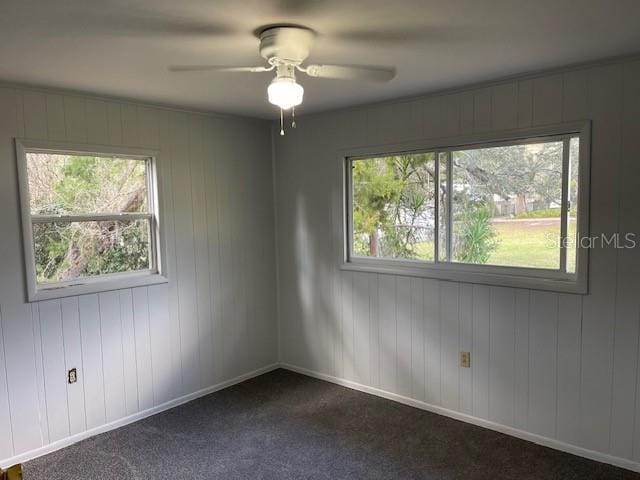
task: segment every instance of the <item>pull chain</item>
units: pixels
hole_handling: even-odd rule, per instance
[[[292,121],[291,126],[294,130],[296,128],[295,113],[295,105],[292,109]]]
[[[283,117],[283,111],[281,107],[280,109],[280,127],[281,125],[280,134],[282,136],[284,136],[284,132]]]

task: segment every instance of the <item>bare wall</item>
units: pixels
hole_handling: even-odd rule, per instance
[[[9,459],[141,412],[277,362],[271,148],[268,125],[261,121],[203,115],[53,92],[0,87],[0,411],[0,464],[9,463]],[[14,137],[158,149],[167,250],[168,284],[26,304],[17,188]],[[70,386],[66,382],[66,370],[77,367],[80,381]]]
[[[640,61],[633,59],[575,68],[415,99],[301,117],[297,129],[282,137],[274,134],[278,249],[281,362],[379,389],[478,419],[552,440],[554,445],[568,444],[617,458],[616,462],[640,468],[640,399],[637,394],[638,381],[640,274],[640,250],[593,249],[590,258],[590,293],[585,296],[377,274],[340,271],[342,181],[338,153],[340,149],[485,132],[592,119],[591,233],[640,232],[637,194],[640,177]],[[458,352],[472,351],[472,369],[458,368]]]

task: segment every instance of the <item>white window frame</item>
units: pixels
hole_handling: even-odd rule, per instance
[[[160,178],[158,167],[158,151],[136,148],[78,144],[63,142],[37,141],[15,138],[20,199],[27,297],[28,302],[127,288],[164,283],[168,281],[163,262],[165,255],[163,228],[164,224],[161,220],[161,205],[159,192]],[[28,185],[27,158],[28,153],[70,154],[90,156],[132,158],[146,161],[149,207],[149,213],[95,214],[62,216],[32,215],[30,208],[30,197]],[[33,231],[32,224],[37,223],[50,222],[53,218],[62,222],[79,221],[126,220],[149,219],[151,224],[150,233],[151,258],[150,262],[151,268],[138,271],[113,273],[93,276],[48,284],[38,284],[36,272]]]
[[[577,233],[578,240],[589,235],[590,134],[591,124],[587,121],[485,134],[451,137],[425,141],[407,142],[399,144],[360,147],[341,151],[339,157],[343,196],[342,221],[340,226],[343,245],[340,269],[346,270],[422,277],[464,282],[584,294],[588,293],[588,249],[577,245],[575,273],[565,273],[566,261],[566,228],[569,149],[563,148],[562,192],[560,248],[560,270],[511,266],[484,265],[439,261],[437,253],[435,261],[424,261],[365,257],[352,254],[353,239],[351,163],[356,160],[393,155],[434,152],[436,160],[436,175],[439,175],[439,154],[461,149],[484,148],[500,145],[514,145],[534,142],[563,140],[566,148],[569,137],[579,137],[579,179]],[[439,233],[439,220],[434,223],[435,253],[438,249]],[[438,208],[439,195],[436,195],[436,215],[439,215]]]

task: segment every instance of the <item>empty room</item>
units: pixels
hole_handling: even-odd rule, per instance
[[[0,480],[335,479],[514,480],[640,480],[640,200],[640,0],[6,0],[0,15]]]

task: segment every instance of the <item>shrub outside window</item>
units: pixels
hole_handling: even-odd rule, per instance
[[[106,151],[99,149],[52,148],[45,145],[18,142],[18,150],[26,265],[29,299],[33,300],[154,283],[165,280],[160,274],[158,205],[154,156],[140,152]]]
[[[567,291],[586,291],[586,253],[577,248],[580,236],[587,234],[586,195],[588,130],[584,127],[573,131],[499,140],[368,155],[347,156],[345,227],[346,241],[345,268],[480,282]]]

